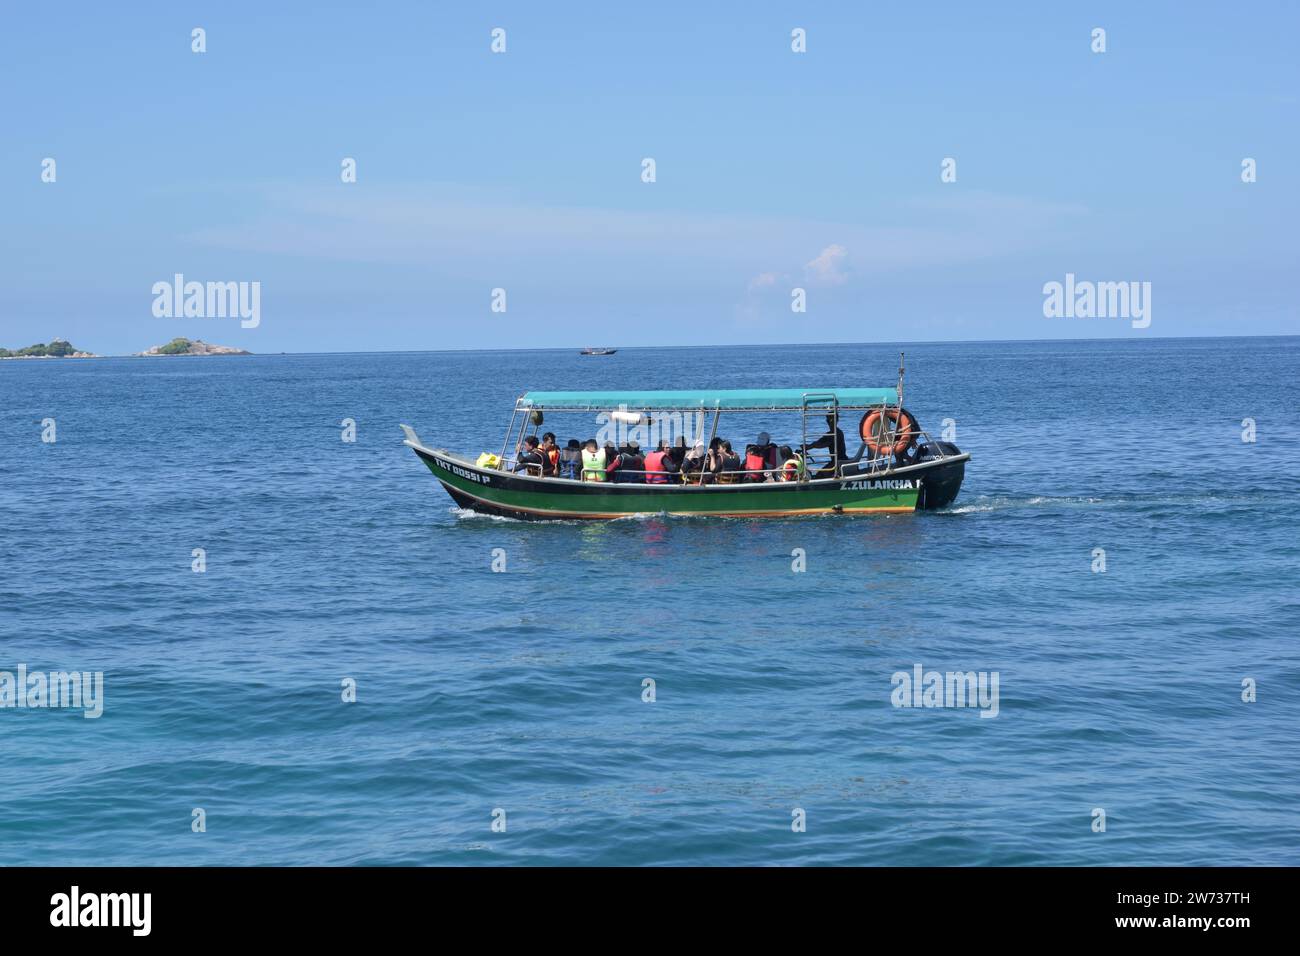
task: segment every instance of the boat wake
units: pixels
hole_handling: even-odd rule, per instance
[[[451,507],[447,511],[458,520],[465,520],[518,523],[527,523],[523,519],[482,513],[459,507]]]
[[[1068,497],[1034,496],[1025,498],[992,496],[982,496],[973,502],[939,510],[934,514],[958,514],[981,513],[1042,506],[1055,507],[1087,507],[1107,504],[1105,499],[1094,497]]]
[[[1267,507],[1290,506],[1285,496],[1268,493],[1241,495],[1200,494],[1149,496],[1134,494],[1121,494],[1108,497],[1084,496],[980,496],[970,502],[932,512],[939,515],[952,515],[993,512],[1033,508],[1081,509],[1086,508],[1115,509],[1142,509],[1197,506],[1222,507]]]

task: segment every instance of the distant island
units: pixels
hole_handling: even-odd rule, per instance
[[[141,356],[182,355],[252,355],[248,351],[227,346],[213,345],[197,339],[193,340],[186,338],[178,337],[163,345],[153,347],[143,352],[135,354]]]
[[[77,349],[66,340],[55,338],[48,344],[37,344],[16,350],[0,348],[0,358],[89,358],[100,357]]]

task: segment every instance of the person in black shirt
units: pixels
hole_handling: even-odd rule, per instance
[[[710,459],[707,470],[713,475],[713,480],[723,483],[732,483],[738,480],[738,472],[742,472],[743,466],[739,456],[733,451],[729,441],[723,440],[718,443],[716,448],[710,452]]]
[[[558,465],[559,451],[554,433],[548,432],[542,436],[541,445],[537,450],[543,459],[543,477],[556,477],[558,473]]]
[[[847,458],[847,452],[844,433],[838,427],[836,414],[832,412],[826,416],[827,430],[825,434],[812,443],[806,446],[805,452],[808,450],[822,448],[827,449],[833,456],[832,461],[815,473],[813,477],[819,478],[830,477],[834,476],[834,466],[845,462]]]
[[[613,473],[613,482],[618,483],[645,483],[645,461],[640,451],[638,442],[628,441],[619,456],[617,469]]]
[[[516,473],[526,471],[529,475],[542,476],[545,471],[545,458],[538,450],[539,440],[534,436],[530,435],[525,438],[522,445],[517,451],[516,467],[512,470]]]

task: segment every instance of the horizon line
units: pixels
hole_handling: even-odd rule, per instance
[[[683,345],[647,345],[609,346],[619,351],[662,349],[807,347],[833,346],[942,345],[1073,343],[1199,340],[1272,339],[1300,338],[1298,333],[1261,333],[1237,335],[1122,336],[1081,338],[918,340],[800,342],[714,343]],[[487,348],[465,347],[438,349],[394,349],[307,351],[297,352],[281,351],[249,352],[249,356],[292,355],[350,355],[451,354],[467,352],[537,352],[582,350],[585,346],[542,346],[511,348]],[[93,354],[98,358],[193,357],[238,357],[234,356],[147,356],[137,352],[115,355]]]

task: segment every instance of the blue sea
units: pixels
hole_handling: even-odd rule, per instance
[[[429,444],[462,452],[499,451],[514,398],[526,389],[892,386],[899,345],[641,349],[584,359],[575,350],[28,361],[0,361],[0,670],[103,672],[103,716],[88,720],[79,709],[0,708],[0,864],[938,864],[1300,864],[1300,521],[1300,337],[909,345],[905,403],[931,432],[948,425],[971,460],[960,498],[944,513],[768,520],[646,517],[605,523],[523,523],[462,513],[400,439],[405,421]],[[998,675],[997,716],[969,707],[894,707],[895,673],[927,670]],[[798,438],[798,422],[723,417],[719,433],[743,445],[762,426],[782,441]],[[595,433],[591,420],[547,420],[562,440]],[[356,442],[342,441],[344,419],[356,421]]]

